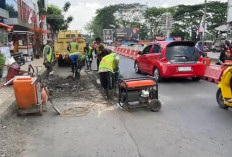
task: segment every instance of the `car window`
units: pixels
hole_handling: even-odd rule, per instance
[[[184,62],[193,61],[198,61],[199,57],[198,53],[196,51],[194,46],[181,45],[177,45],[175,46],[167,47],[166,54],[166,58],[171,61],[177,62],[181,62],[186,61]]]
[[[142,54],[149,54],[151,49],[152,45],[147,46],[145,49],[144,49]]]
[[[154,48],[152,53],[160,53],[161,51],[161,46],[157,44],[156,45],[155,43]]]

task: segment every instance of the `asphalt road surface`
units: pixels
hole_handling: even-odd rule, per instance
[[[100,105],[106,101],[102,98],[102,100],[91,112],[84,116],[78,117],[61,117],[50,111],[46,113],[36,121],[36,131],[28,138],[26,148],[22,155],[28,157],[39,157],[43,156],[54,157],[93,157],[97,156],[106,157],[177,157],[231,157],[232,151],[231,147],[232,143],[232,114],[231,110],[225,110],[218,107],[215,98],[217,88],[216,84],[204,81],[194,82],[190,80],[168,80],[159,84],[159,98],[162,104],[162,109],[158,113],[143,109],[136,109],[129,112],[120,110],[114,105]],[[135,74],[133,67],[133,60],[121,57],[120,66],[121,72],[124,77],[136,77],[141,75]],[[54,100],[56,103],[72,103],[73,100],[63,99]],[[65,75],[62,70],[58,70],[59,74]]]

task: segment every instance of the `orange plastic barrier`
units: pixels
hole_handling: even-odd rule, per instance
[[[125,56],[128,57],[130,56],[130,52],[131,50],[130,49],[126,49],[126,51]]]
[[[133,52],[132,54],[133,50],[130,50],[128,54],[128,57],[132,59],[133,59]]]
[[[122,55],[123,53],[123,48],[120,48],[119,53],[120,54]]]
[[[17,105],[19,109],[23,109],[30,108],[32,106],[37,104],[37,101],[36,88],[35,84],[31,85],[35,78],[33,78],[29,76],[16,76],[13,82],[14,91]]]
[[[210,65],[211,61],[211,59],[209,58],[202,58],[203,63],[205,67],[206,70],[206,67]]]
[[[123,56],[126,56],[126,53],[127,49],[125,48],[123,48],[122,53]]]
[[[209,82],[219,83],[221,77],[224,71],[227,67],[228,66],[214,65],[210,65],[206,67],[205,74],[203,78],[206,80],[211,81]]]

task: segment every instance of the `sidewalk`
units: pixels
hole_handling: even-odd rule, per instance
[[[0,118],[8,113],[4,113],[8,110],[10,111],[12,109],[10,109],[12,105],[13,102],[14,104],[15,99],[14,92],[12,84],[11,86],[0,87]],[[27,71],[28,70],[28,66],[30,63],[33,67],[36,66],[41,66],[38,69],[39,72],[42,72],[44,69],[43,62],[43,58],[39,58],[41,59],[34,59],[33,61],[27,62],[22,66],[20,66],[21,70],[23,70]],[[6,82],[0,82],[0,84],[4,84]]]

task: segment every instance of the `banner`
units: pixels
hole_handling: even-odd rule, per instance
[[[103,36],[104,42],[109,43],[113,42],[113,30],[111,29],[103,29]]]
[[[116,32],[116,40],[119,41],[132,41],[137,42],[139,39],[139,28],[119,28],[121,29],[117,29]]]

